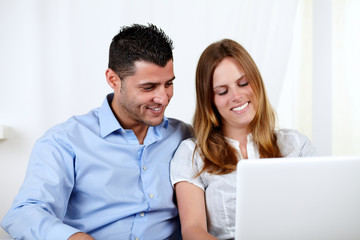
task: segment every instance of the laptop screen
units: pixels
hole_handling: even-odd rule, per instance
[[[269,239],[283,240],[340,239],[360,239],[360,156],[349,156],[345,157],[320,157],[264,159],[239,161],[237,168],[237,191],[236,214],[236,239],[243,240],[254,239],[258,240]]]

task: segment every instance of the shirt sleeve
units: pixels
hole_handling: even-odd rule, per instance
[[[12,206],[4,218],[1,224],[4,229],[9,233],[12,238],[19,239],[49,239],[53,240],[60,239],[66,239],[79,230],[62,223],[66,212],[69,199],[74,183],[74,171],[73,156],[72,152],[63,139],[54,137],[53,135],[48,135],[43,137],[36,142],[31,155],[27,170],[26,176],[18,194],[15,198]]]
[[[300,150],[299,157],[307,157],[316,156],[318,155],[317,151],[315,147],[312,143],[309,138],[303,135],[302,143],[301,146]]]
[[[278,131],[277,130],[278,144],[278,145],[284,157],[306,157],[317,156],[318,154],[316,149],[308,137],[295,130],[289,129],[282,129]]]
[[[189,139],[182,141],[174,155],[173,159],[171,161],[171,165],[170,169],[171,173],[171,180],[173,187],[177,182],[185,181],[193,184],[197,186],[203,190],[205,190],[205,186],[200,176],[197,176],[198,172],[201,171],[202,165],[202,160],[200,156],[196,151],[196,155],[192,154],[194,153],[195,144],[193,139]],[[193,157],[194,156],[194,160]]]

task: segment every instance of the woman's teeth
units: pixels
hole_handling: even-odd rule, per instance
[[[240,111],[247,107],[248,106],[248,102],[246,102],[246,103],[238,107],[231,109],[233,111]]]

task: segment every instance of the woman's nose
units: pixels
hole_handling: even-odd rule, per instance
[[[242,93],[241,89],[233,89],[232,94],[232,101],[235,102],[240,101],[243,97],[243,91]]]

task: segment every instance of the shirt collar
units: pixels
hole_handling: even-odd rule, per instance
[[[100,127],[101,137],[103,138],[110,134],[111,133],[117,130],[123,130],[122,126],[120,124],[116,118],[110,106],[111,103],[113,99],[114,95],[113,93],[107,95],[101,106],[99,110],[99,117]],[[167,129],[168,125],[168,119],[164,116],[163,120],[161,124],[157,126],[155,126],[155,129],[161,131],[159,130],[163,128]]]
[[[113,98],[113,93],[107,95],[101,106],[99,110],[100,134],[101,133],[102,138],[106,137],[109,134],[117,130],[122,128],[120,124],[113,113],[111,109],[110,104]]]
[[[248,159],[256,159],[260,158],[258,149],[253,139],[253,135],[251,133],[247,135],[247,144],[246,149],[247,147],[247,153]],[[243,158],[241,154],[240,145],[239,141],[226,137],[225,138],[225,139],[227,142],[229,144],[234,148],[236,149],[238,153],[240,158],[238,159],[242,159]]]
[[[224,136],[226,141],[230,144],[234,146],[237,145],[241,144],[237,140]],[[253,137],[251,133],[250,132],[247,136],[247,144],[252,143],[253,141]]]

